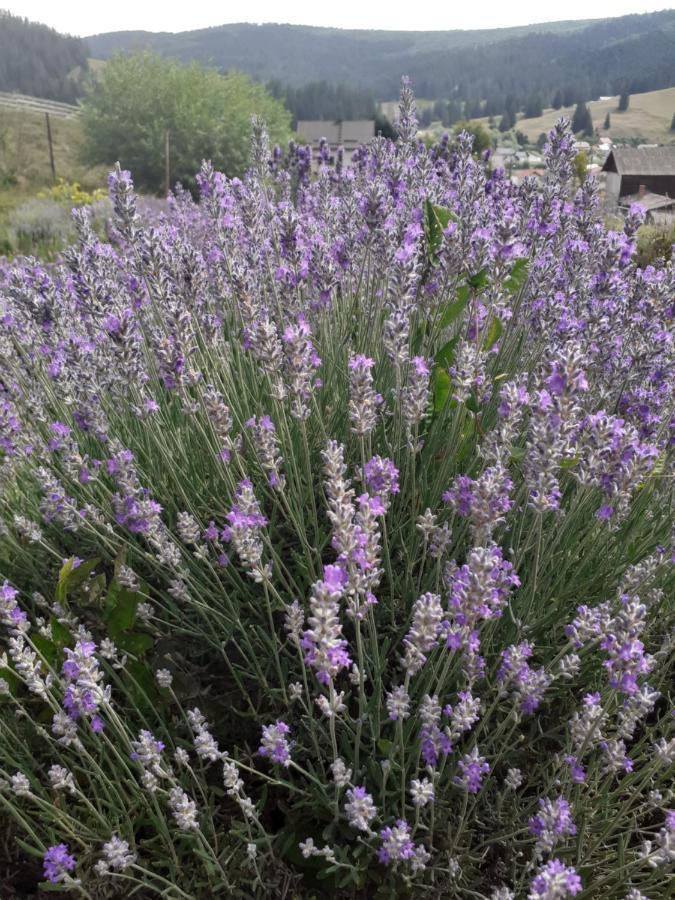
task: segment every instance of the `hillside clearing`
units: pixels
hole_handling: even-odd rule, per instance
[[[616,141],[644,138],[646,142],[652,142],[661,144],[675,142],[675,133],[670,130],[672,117],[675,110],[675,86],[666,89],[631,95],[629,109],[624,112],[617,112],[618,97],[587,102],[592,117],[594,128]],[[559,110],[547,109],[541,117],[529,119],[519,118],[516,128],[526,134],[529,140],[534,142],[542,132],[547,132],[563,114],[571,119],[575,107],[563,107]],[[607,113],[610,113],[611,127],[606,132],[603,127]],[[487,123],[487,118],[479,120]]]

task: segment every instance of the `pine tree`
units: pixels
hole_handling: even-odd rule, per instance
[[[586,105],[583,100],[577,104],[572,117],[572,130],[575,134],[579,134],[580,131],[585,133],[588,129],[588,121],[590,118],[590,114]]]
[[[563,98],[561,90],[557,89],[553,97],[551,104],[553,109],[558,110],[563,106]]]
[[[538,93],[534,93],[529,96],[525,105],[524,114],[524,118],[539,118],[543,113],[543,109],[541,97]]]
[[[624,112],[628,110],[630,101],[630,95],[627,91],[623,91],[620,95],[618,107],[618,112]]]
[[[513,113],[509,110],[507,110],[502,117],[499,126],[499,131],[503,133],[509,131],[515,124],[515,117]]]
[[[671,121],[671,125],[670,130],[675,132],[675,113],[674,113]]]
[[[590,137],[594,137],[594,128],[591,113],[587,106],[586,109],[586,123],[583,132],[585,136]]]
[[[609,130],[611,126],[611,120],[609,111],[606,115],[604,123],[604,130]]]
[[[462,119],[463,113],[462,102],[454,99],[449,102],[447,110],[448,124],[451,126],[455,124]]]

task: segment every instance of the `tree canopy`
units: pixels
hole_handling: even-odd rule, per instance
[[[105,59],[113,50],[147,47],[169,57],[185,61],[195,60],[225,69],[236,68],[263,82],[273,79],[298,87],[323,80],[369,92],[380,102],[397,98],[402,74],[409,74],[418,97],[434,100],[457,100],[463,104],[461,118],[504,114],[510,94],[516,99],[516,111],[522,111],[534,90],[544,106],[568,106],[625,90],[637,93],[673,86],[675,73],[675,10],[586,22],[547,23],[519,28],[424,32],[359,31],[276,24],[257,25],[240,23],[182,33],[117,32],[87,38],[94,56]]]
[[[72,103],[81,92],[81,80],[87,69],[87,47],[81,39],[63,35],[44,25],[38,24],[0,9],[0,91],[12,91]]]
[[[236,72],[223,75],[195,64],[184,65],[147,52],[133,55],[116,55],[106,65],[100,77],[91,84],[85,100],[82,118],[85,136],[84,150],[85,162],[111,164],[117,161],[132,171],[137,184],[147,190],[160,192],[165,182],[165,144],[168,131],[171,185],[178,181],[189,188],[194,188],[194,178],[203,159],[210,159],[215,167],[231,176],[243,174],[248,162],[251,115],[258,115],[263,119],[273,142],[283,142],[290,136],[290,113],[259,84]]]
[[[473,121],[459,122],[455,127],[454,131],[456,135],[464,131],[470,133],[474,138],[472,150],[475,156],[481,154],[486,150],[490,148],[492,144],[492,139],[490,134],[487,130],[481,123]]]
[[[579,102],[575,109],[572,121],[572,130],[575,134],[582,133],[587,136],[593,135],[593,125],[590,111],[584,102]]]

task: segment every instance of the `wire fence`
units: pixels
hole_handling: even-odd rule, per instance
[[[0,107],[11,109],[30,111],[38,113],[47,113],[52,116],[64,118],[76,118],[81,110],[78,106],[61,102],[14,93],[0,92]]]

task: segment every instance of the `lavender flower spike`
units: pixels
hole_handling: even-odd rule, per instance
[[[69,852],[69,847],[65,844],[60,844],[49,847],[44,855],[43,862],[44,877],[52,884],[57,884],[65,882],[70,879],[69,873],[74,870],[76,863],[75,858]]]
[[[291,758],[290,754],[291,748],[286,736],[290,731],[290,727],[279,719],[275,724],[263,726],[261,745],[258,751],[260,755],[268,758],[275,763],[287,767],[291,764]]]

